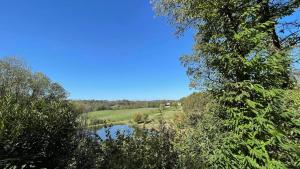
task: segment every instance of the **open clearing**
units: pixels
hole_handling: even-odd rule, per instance
[[[180,110],[173,108],[168,108],[164,110],[161,111],[157,108],[140,108],[138,109],[132,109],[112,110],[108,110],[98,111],[86,113],[87,122],[89,123],[91,128],[92,127],[101,126],[99,123],[99,125],[91,124],[91,121],[97,121],[97,120],[101,121],[105,120],[108,124],[133,124],[133,115],[136,113],[146,114],[149,115],[149,119],[151,122],[151,124],[156,124],[160,121],[158,120],[162,118],[165,120],[169,120],[173,119],[176,113],[180,112]]]

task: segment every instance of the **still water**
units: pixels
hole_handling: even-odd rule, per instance
[[[100,138],[106,140],[104,139],[108,139],[108,137],[106,135],[106,130],[109,130],[110,134],[113,139],[116,139],[117,137],[117,135],[118,131],[126,136],[128,136],[132,135],[135,129],[127,125],[116,125],[112,126],[108,128],[100,128],[100,129],[96,131],[96,133]]]

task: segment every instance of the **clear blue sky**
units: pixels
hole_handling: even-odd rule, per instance
[[[180,64],[179,59],[180,55],[191,53],[193,41],[192,35],[188,33],[178,39],[174,34],[174,29],[162,18],[156,17],[148,0],[38,0],[2,0],[0,7],[0,56],[15,56],[23,58],[33,70],[43,72],[54,81],[58,82],[69,92],[72,99],[122,99],[141,100],[164,99],[178,99],[191,93],[188,86],[189,82],[184,69]]]
[[[0,56],[17,56],[23,58],[33,70],[42,72],[49,76],[53,81],[58,82],[69,92],[72,99],[107,99],[111,100],[122,99],[141,100],[164,99],[178,99],[193,92],[188,87],[189,81],[185,73],[185,69],[180,65],[179,59],[180,55],[192,53],[193,38],[191,33],[186,33],[184,37],[178,39],[174,34],[174,29],[162,18],[156,17],[148,0],[19,0],[2,0],[0,7]],[[289,19],[294,20],[300,18],[300,10]]]

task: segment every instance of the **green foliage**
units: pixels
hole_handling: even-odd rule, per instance
[[[30,97],[34,99],[45,98],[50,99],[66,99],[67,93],[59,84],[51,82],[50,79],[41,73],[32,73],[30,69],[26,65],[26,64],[19,60],[13,57],[8,57],[0,60],[0,93],[2,97],[8,93],[20,101],[25,97]]]
[[[142,121],[142,114],[138,112],[136,113],[134,113],[133,116],[133,121],[137,123],[141,123]]]
[[[193,125],[197,125],[201,117],[201,113],[202,114],[205,112],[207,112],[207,110],[210,104],[212,104],[213,100],[211,95],[208,93],[193,93],[193,94],[187,97],[181,99],[183,110],[186,114],[186,119],[188,124]]]
[[[294,0],[283,1],[255,0],[230,0],[226,1],[208,0],[204,1],[182,0],[155,0],[154,5],[159,14],[168,16],[171,22],[175,24],[180,32],[189,27],[196,28],[194,54],[182,57],[181,60],[192,80],[191,87],[198,87],[204,84],[210,89],[219,106],[210,116],[203,118],[218,119],[214,124],[208,124],[208,131],[200,130],[198,138],[207,137],[207,142],[203,140],[198,143],[198,148],[211,147],[210,142],[217,143],[212,149],[201,152],[202,160],[207,160],[204,166],[211,168],[299,168],[299,145],[299,108],[283,94],[295,86],[295,79],[292,75],[292,51],[299,43],[298,23],[280,23],[281,18],[292,14],[300,5],[300,1]],[[221,135],[209,135],[209,131],[215,130],[217,125],[217,133],[225,133]],[[295,25],[294,29],[289,28],[281,25]],[[283,33],[288,29],[292,31],[290,35]],[[203,155],[208,155],[208,158]]]
[[[283,95],[284,91],[279,89],[265,90],[261,85],[255,84],[254,85],[249,82],[228,84],[225,89],[220,98],[220,102],[227,106],[222,106],[219,111],[221,117],[223,117],[225,125],[223,127],[226,132],[227,137],[224,138],[221,150],[224,156],[220,156],[217,163],[221,167],[226,167],[226,162],[224,165],[224,161],[227,161],[231,163],[231,167],[240,168],[240,167],[245,168],[249,167],[254,168],[295,168],[299,167],[299,124],[296,123],[299,118],[299,108],[295,113],[295,109],[290,109],[290,105]],[[232,92],[224,92],[229,90]]]
[[[99,158],[102,152],[100,148],[99,142],[99,138],[89,132],[82,132],[80,137],[77,140],[78,143],[76,149],[75,149],[71,160],[69,160],[68,167],[66,168],[71,169],[96,169],[100,168],[100,161],[101,159]]]
[[[137,123],[146,123],[149,119],[148,120],[149,116],[148,114],[144,114],[139,112],[136,113],[134,113],[133,116],[133,121]]]
[[[16,168],[26,167],[49,168],[62,167],[66,167],[69,159],[72,155],[72,150],[74,150],[76,145],[75,140],[77,129],[77,115],[70,104],[66,100],[65,92],[60,86],[52,82],[46,77],[39,73],[34,74],[21,63],[13,58],[9,58],[0,61],[1,92],[0,103],[0,161],[7,168],[18,167]]]
[[[300,90],[298,89],[294,89],[296,90],[289,90],[285,92],[286,101],[287,100],[289,100],[293,102],[295,108],[298,109],[296,108],[300,106]]]
[[[154,5],[159,14],[167,15],[170,19],[177,27],[178,31],[182,31],[186,28],[193,27],[196,29],[196,41],[194,54],[182,57],[182,64],[188,68],[187,73],[191,76],[192,86],[196,86],[204,80],[209,83],[212,87],[217,87],[227,82],[237,82],[245,80],[250,80],[254,83],[262,83],[266,87],[270,84],[275,87],[287,87],[293,83],[293,78],[290,77],[291,68],[290,70],[291,59],[288,52],[296,45],[289,45],[285,43],[285,36],[281,37],[277,34],[275,25],[280,27],[278,19],[283,17],[289,15],[299,7],[299,1],[294,0],[290,0],[285,3],[274,1],[270,2],[266,0],[256,1],[252,0],[248,1],[242,0],[222,1],[210,0],[206,1],[178,0],[154,0]]]
[[[212,99],[209,93],[206,93],[200,92],[198,93],[194,93],[187,97],[181,99],[182,107],[183,107],[183,111],[187,113],[188,112],[201,112],[205,111],[207,104],[211,102],[212,100]]]
[[[174,148],[174,146],[172,142],[174,135],[172,130],[168,129],[165,125],[161,125],[159,130],[154,130],[148,131],[144,129],[142,132],[137,133],[131,137],[126,137],[120,133],[117,139],[110,139],[102,141],[100,144],[101,153],[99,157],[99,163],[100,169],[108,169],[106,168],[115,169],[121,168],[128,169],[138,168],[143,169],[155,169],[159,168],[164,169],[173,169],[178,168],[178,155]],[[109,135],[109,132],[106,133]]]
[[[106,121],[101,119],[92,119],[90,123],[90,125],[96,125],[105,124]]]
[[[214,104],[208,104],[205,111],[199,112],[195,112],[197,115],[197,123],[191,125],[190,120],[191,116],[188,114],[185,121],[184,125],[179,127],[176,133],[176,137],[174,141],[176,150],[180,153],[179,163],[181,167],[179,168],[187,168],[185,169],[193,168],[197,169],[208,168],[214,168],[212,164],[214,164],[218,155],[221,142],[222,138],[226,135],[221,129],[222,124],[222,120],[212,112],[216,111],[218,107]]]

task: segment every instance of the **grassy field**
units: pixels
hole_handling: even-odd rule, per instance
[[[86,114],[85,115],[87,122],[90,127],[94,127],[101,126],[101,124],[96,124],[92,122],[98,121],[102,121],[104,120],[109,124],[134,124],[133,119],[133,115],[136,113],[147,114],[150,122],[148,125],[153,125],[158,123],[161,118],[166,119],[164,120],[169,120],[173,119],[176,113],[181,112],[177,109],[173,108],[167,108],[161,112],[158,108],[141,108],[137,109],[133,109],[115,110],[108,110],[100,111],[90,112]]]

